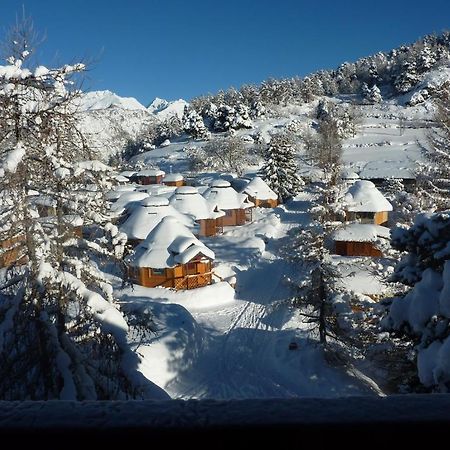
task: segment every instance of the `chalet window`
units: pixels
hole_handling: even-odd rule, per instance
[[[195,262],[191,262],[186,264],[186,269],[188,273],[196,273],[197,269],[196,264]]]
[[[358,211],[357,216],[362,219],[365,218],[370,219],[374,218],[375,213],[373,212],[359,212]]]
[[[225,211],[225,216],[230,217],[233,215],[233,210],[225,210],[224,213]]]
[[[160,275],[165,275],[165,269],[163,268],[154,268],[152,269],[151,270],[152,274],[155,275],[162,276]]]

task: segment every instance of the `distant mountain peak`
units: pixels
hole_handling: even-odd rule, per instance
[[[108,90],[101,91],[94,91],[85,93],[80,100],[80,108],[84,111],[89,111],[107,109],[113,107],[120,108],[126,110],[137,110],[146,111],[146,108],[133,97],[121,97],[114,93]]]
[[[183,115],[184,111],[184,107],[189,104],[184,99],[180,99],[172,101],[167,101],[167,100],[156,97],[147,108],[149,112],[153,114],[161,120],[167,119],[176,115],[181,119]]]

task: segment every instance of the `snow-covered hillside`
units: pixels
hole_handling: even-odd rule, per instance
[[[81,128],[90,146],[101,160],[108,161],[112,157],[122,152],[128,141],[136,139],[143,129],[151,123],[163,121],[174,116],[182,117],[186,102],[181,99],[171,102],[156,98],[147,109],[134,98],[130,97],[121,97],[110,91],[95,91],[84,94],[80,100],[79,105],[81,120]]]

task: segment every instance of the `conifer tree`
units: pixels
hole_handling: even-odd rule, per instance
[[[370,89],[368,95],[367,99],[370,103],[375,104],[381,102],[382,98],[380,90],[375,83]]]
[[[261,173],[262,178],[267,182],[270,187],[278,196],[282,203],[299,193],[304,183],[298,174],[298,169],[295,157],[295,146],[292,137],[286,133],[280,133],[272,137],[265,155],[265,162],[262,168]]]
[[[204,140],[209,138],[210,134],[205,125],[202,116],[194,109],[185,106],[182,121],[183,128],[186,133],[190,135],[196,140]]]
[[[417,74],[417,69],[415,60],[405,60],[402,64],[399,72],[394,82],[394,86],[399,93],[405,93],[409,91],[419,82],[419,78]]]

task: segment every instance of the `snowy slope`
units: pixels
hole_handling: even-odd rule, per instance
[[[126,144],[129,139],[135,139],[145,126],[156,120],[144,109],[131,109],[123,108],[117,105],[111,105],[105,109],[95,108],[80,113],[81,121],[81,129],[93,151],[97,153],[97,158],[107,161],[109,157],[122,152]]]

